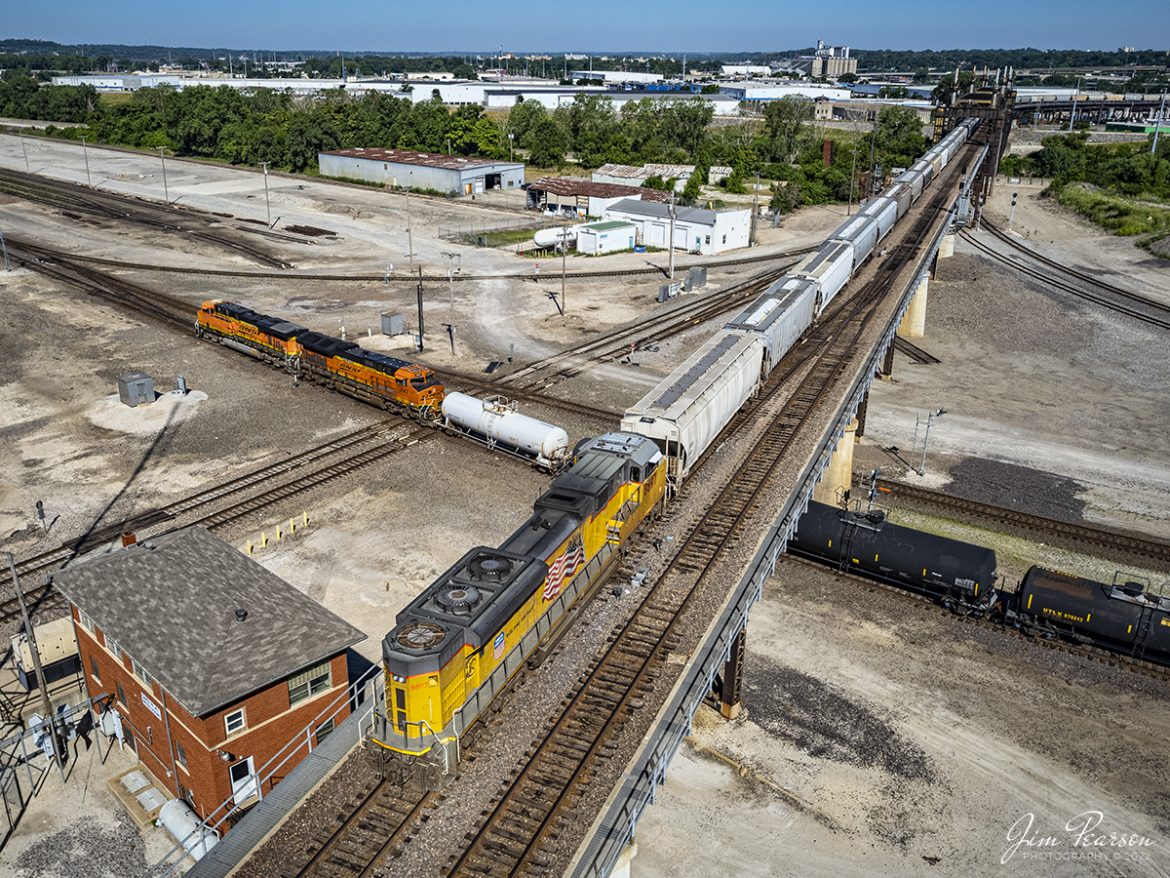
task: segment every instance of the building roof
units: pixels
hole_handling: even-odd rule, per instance
[[[628,221],[612,220],[581,225],[578,229],[589,229],[595,231],[609,231],[622,228],[633,228],[634,224]]]
[[[358,158],[391,163],[413,165],[452,170],[464,170],[497,166],[523,167],[522,163],[496,160],[474,156],[468,157],[394,149],[357,147],[344,149],[325,151],[321,154]]]
[[[363,633],[251,559],[202,528],[193,527],[140,542],[130,547],[79,562],[55,575],[56,586],[141,665],[193,716],[204,716],[247,695],[339,653],[366,637]],[[242,621],[237,618],[237,608],[247,612]]]
[[[660,190],[648,189],[641,187],[591,181],[583,178],[561,177],[546,177],[529,184],[528,189],[542,191],[565,197],[579,196],[605,198],[640,197],[644,200],[669,202],[670,194]]]
[[[662,203],[649,203],[630,199],[626,199],[612,205],[607,209],[606,213],[623,213],[656,218],[664,218],[669,219],[669,205]],[[703,225],[714,225],[716,218],[716,211],[682,206],[676,206],[676,221],[691,222]]]
[[[678,179],[689,177],[695,170],[695,165],[648,163],[641,167],[612,163],[608,163],[598,167],[593,174],[635,180],[644,180],[652,176],[657,176],[664,180],[673,178]]]

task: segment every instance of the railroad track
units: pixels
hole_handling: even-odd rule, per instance
[[[629,719],[643,707],[671,651],[682,643],[681,622],[695,597],[718,573],[717,563],[745,536],[745,521],[757,513],[766,488],[796,437],[844,378],[869,319],[908,259],[912,258],[943,205],[945,190],[940,189],[895,250],[900,255],[881,264],[872,280],[850,299],[822,331],[829,337],[819,349],[803,356],[809,371],[694,528],[685,537],[680,548],[625,625],[611,639],[606,652],[592,664],[582,684],[489,811],[463,851],[451,858],[447,874],[454,876],[502,876],[543,874],[553,870],[557,857],[557,840],[563,828],[581,819],[575,810],[598,771],[618,751],[618,737]]]
[[[226,234],[215,226],[224,225],[224,219],[213,215],[155,203],[119,194],[82,187],[75,184],[11,170],[0,169],[0,192],[28,201],[39,203],[73,214],[70,218],[80,219],[80,214],[136,224],[166,232],[177,232],[231,250],[263,265],[288,270],[292,265],[248,243]],[[250,229],[235,229],[252,233]]]
[[[423,426],[403,427],[380,423],[357,431],[225,483],[212,486],[191,496],[87,535],[19,562],[16,569],[22,577],[47,574],[67,564],[78,555],[111,539],[128,529],[163,524],[168,526],[152,535],[157,536],[190,526],[202,526],[214,531],[221,530],[248,516],[363,468],[392,454],[439,435],[435,430]],[[51,581],[26,588],[26,599],[33,607],[42,608],[58,594]],[[0,623],[8,622],[20,615],[18,602],[13,598],[0,603]],[[283,475],[292,475],[290,479],[274,486],[268,483]],[[228,505],[212,509],[206,508],[228,498]],[[261,489],[262,493],[237,497],[251,489]]]
[[[415,780],[402,785],[392,779],[382,778],[361,801],[353,812],[330,832],[326,831],[318,840],[318,846],[306,863],[290,874],[300,878],[370,878],[379,863],[409,840],[413,826],[426,819],[425,810],[437,799],[437,794],[428,792]]]
[[[1039,281],[1052,288],[1161,329],[1170,329],[1170,307],[1138,294],[1099,280],[1081,272],[1069,268],[1011,239],[1009,235],[984,221],[983,224],[995,239],[1010,247],[1015,253],[1005,253],[965,229],[962,233],[964,239],[983,254],[1013,270]]]
[[[635,351],[675,336],[750,302],[782,276],[793,263],[788,263],[778,268],[774,268],[713,294],[693,297],[640,322],[634,326],[621,327],[531,363],[498,379],[500,384],[541,389],[582,373],[599,364],[616,360]]]
[[[7,238],[10,255],[29,269],[82,291],[149,316],[168,324],[190,331],[194,325],[195,306],[180,299],[82,265],[68,254],[16,238]]]
[[[1170,543],[1135,533],[1064,521],[952,495],[935,490],[879,478],[878,487],[883,493],[951,513],[974,517],[993,524],[1040,535],[1050,542],[1056,537],[1074,547],[1090,546],[1103,548],[1127,557],[1136,557],[1170,565]]]

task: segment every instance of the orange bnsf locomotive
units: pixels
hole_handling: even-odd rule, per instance
[[[371,739],[382,747],[410,757],[424,756],[437,744],[445,751],[477,717],[571,604],[617,564],[624,546],[644,519],[664,503],[667,466],[653,440],[629,433],[613,432],[579,443],[571,468],[557,476],[536,503],[531,518],[498,548],[480,547],[471,550],[398,614],[396,627],[383,639],[385,708],[375,711]]]
[[[258,313],[241,305],[220,300],[210,300],[203,303],[197,315],[196,333],[310,380],[384,408],[424,420],[437,420],[444,396],[444,387],[430,368],[365,349],[354,343],[322,334],[282,319]]]

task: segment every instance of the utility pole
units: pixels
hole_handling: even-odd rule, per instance
[[[1076,103],[1079,96],[1079,91],[1082,78],[1078,76],[1077,84],[1071,104],[1070,117],[1068,131],[1072,132],[1076,114]]]
[[[562,262],[562,273],[561,308],[562,316],[564,316],[566,304],[566,280],[567,260],[568,238],[568,227],[562,227],[561,236]]]
[[[87,146],[85,137],[81,137],[83,148],[83,153],[85,164],[87,179],[87,185],[92,188],[88,158]]]
[[[668,279],[673,281],[674,273],[674,227],[676,215],[674,196],[672,191],[671,199],[668,210],[670,219],[668,248],[669,256],[669,264]]]
[[[759,213],[758,208],[760,180],[760,173],[757,169],[755,187],[753,194],[753,206],[750,230],[750,235],[749,246],[753,246],[757,243],[756,234]]]
[[[407,226],[408,240],[408,250],[409,264],[413,267],[413,248],[412,225],[412,219],[409,195],[404,193],[404,197],[406,200]]]
[[[23,129],[18,129],[19,138],[26,167],[26,173],[30,173],[29,162],[27,154],[26,144],[23,135]]]
[[[164,202],[169,205],[169,188],[167,182],[165,163],[165,147],[157,147],[160,154],[160,160],[162,164],[163,179],[164,185]]]
[[[48,694],[45,678],[34,631],[15,567],[14,555],[7,551],[6,556],[16,595],[22,614],[24,626],[27,633],[38,683],[45,720],[49,725],[52,744],[53,756],[63,783],[65,779],[59,746],[58,734],[52,707]]]
[[[418,310],[419,334],[419,351],[424,351],[424,324],[423,301],[423,280],[422,267],[418,266],[417,296]]]
[[[268,167],[270,163],[269,161],[264,161],[260,163],[263,169],[266,204],[266,214],[268,227],[271,228],[272,224],[269,199],[268,176]]]
[[[1161,97],[1160,105],[1157,118],[1155,121],[1155,130],[1151,148],[1151,154],[1156,154],[1157,147],[1162,121],[1164,117],[1164,111],[1167,91],[1163,90]]]
[[[928,418],[925,427],[924,439],[918,473],[920,477],[925,476],[925,465],[927,446],[931,426],[934,420],[941,417],[946,414],[946,410],[941,408],[936,411],[928,413]]]

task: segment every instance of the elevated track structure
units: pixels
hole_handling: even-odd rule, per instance
[[[453,841],[445,875],[571,874],[575,876],[609,876],[689,728],[695,711],[714,691],[729,715],[738,707],[739,676],[747,619],[816,485],[859,410],[921,282],[928,275],[944,235],[952,229],[956,196],[968,192],[987,153],[987,143],[964,146],[931,192],[891,234],[882,253],[857,274],[850,292],[790,357],[804,368],[777,367],[761,396],[733,421],[730,430],[742,429],[745,418],[756,417],[763,432],[698,520],[678,541],[662,573],[594,661],[499,794],[483,808],[483,819],[467,839]],[[189,873],[196,878],[224,875],[282,820],[294,791],[278,788]],[[297,875],[372,874],[387,850],[378,844],[342,841],[352,824],[355,840],[364,834],[360,805],[324,842],[332,851],[362,849],[358,859],[321,853]],[[415,816],[430,792],[401,783],[405,801],[389,810]],[[335,734],[361,740],[368,711]],[[383,826],[384,836],[405,842],[400,823]],[[471,738],[463,743],[481,758]],[[599,803],[598,791],[613,791]]]

